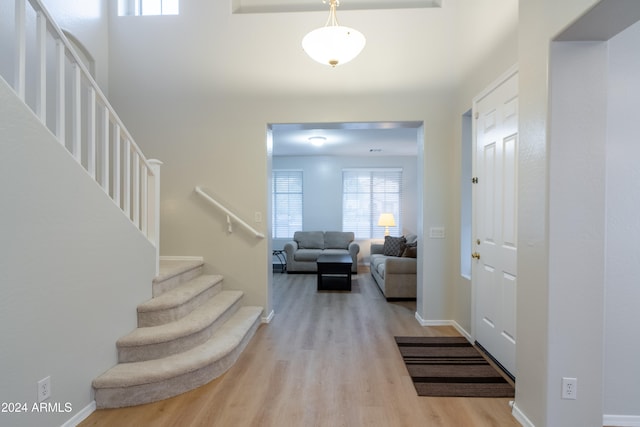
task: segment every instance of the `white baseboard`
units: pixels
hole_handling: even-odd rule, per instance
[[[204,260],[202,256],[159,256],[160,260],[171,261],[202,261]]]
[[[61,427],[75,427],[91,415],[96,409],[96,403],[94,399],[91,403],[81,410],[70,419],[64,423]]]
[[[455,321],[452,321],[452,326],[462,335],[471,343],[473,343],[473,340],[471,334],[468,332],[460,325]]]
[[[519,408],[516,403],[517,402],[513,402],[511,406],[512,406],[512,415],[522,426],[527,427],[535,427],[535,426],[528,418]]]
[[[261,319],[261,323],[267,324],[270,323],[273,318],[275,314],[274,310],[272,310],[267,316],[263,316]]]
[[[634,415],[635,416],[615,415],[608,415],[604,414],[603,417],[603,425],[611,426],[624,427],[640,427],[640,416]]]
[[[452,326],[463,336],[470,342],[473,342],[470,334],[463,328],[454,320],[426,320],[421,317],[416,311],[415,316],[421,326]]]

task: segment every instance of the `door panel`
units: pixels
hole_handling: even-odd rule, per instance
[[[517,92],[517,73],[514,73],[474,103],[475,122],[475,150],[474,175],[479,179],[474,186],[474,252],[480,256],[473,264],[474,310],[474,338],[502,365],[515,377],[516,323],[517,269],[516,264],[518,242],[517,229],[517,166],[518,140],[517,125],[518,115]]]

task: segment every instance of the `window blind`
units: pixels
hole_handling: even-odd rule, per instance
[[[391,235],[399,236],[402,229],[401,223],[402,217],[402,169],[344,169],[343,174],[343,206],[342,225],[343,231],[353,231],[357,239],[383,238],[385,229],[377,224],[381,213],[392,213],[395,219],[396,227],[389,227]]]
[[[298,170],[273,170],[272,191],[272,228],[273,238],[292,238],[295,231],[299,231],[303,229],[303,172]]]

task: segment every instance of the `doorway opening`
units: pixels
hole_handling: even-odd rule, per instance
[[[296,172],[296,176],[301,175],[302,189],[302,229],[307,230],[342,231],[342,171],[351,168],[402,168],[403,206],[401,234],[418,233],[420,229],[422,206],[423,123],[415,121],[395,121],[391,122],[355,122],[267,124],[268,190],[269,209],[267,213],[270,262],[279,270],[281,260],[271,255],[275,252],[281,251],[292,236],[274,236],[273,193],[273,181],[274,171]],[[360,241],[359,263],[368,264],[370,241]],[[269,283],[270,289],[273,282],[271,277]]]

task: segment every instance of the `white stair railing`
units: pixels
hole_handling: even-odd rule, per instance
[[[221,210],[226,214],[228,229],[229,233],[233,233],[232,224],[232,219],[249,231],[257,238],[265,238],[265,235],[254,228],[240,218],[232,212],[219,202],[217,201],[208,194],[200,187],[196,185],[195,192],[200,195],[206,200]]]
[[[0,34],[15,43],[0,43],[0,61],[5,64],[15,63],[13,69],[0,67],[3,77],[13,88],[19,98],[29,106],[42,122],[132,222],[155,246],[157,252],[159,245],[159,209],[160,161],[147,159],[133,139],[84,64],[66,37],[39,0],[15,0],[15,20],[12,28],[0,28]],[[0,25],[10,24],[5,18],[0,19]]]

